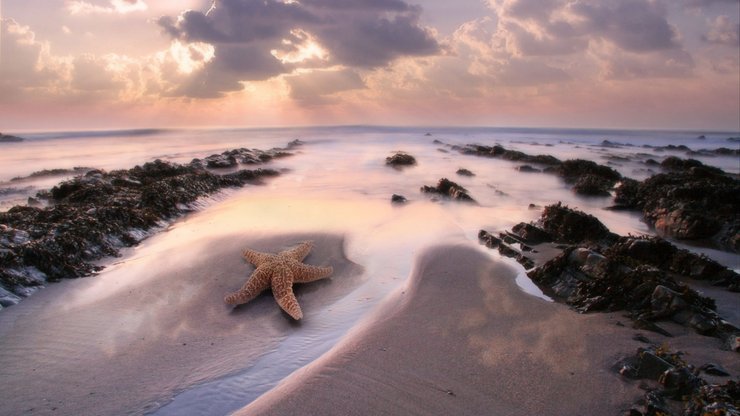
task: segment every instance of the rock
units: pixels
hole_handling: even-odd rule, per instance
[[[542,170],[535,168],[530,165],[522,165],[516,168],[519,172],[528,173],[540,173],[543,171]]]
[[[386,158],[386,165],[394,167],[402,167],[415,165],[417,163],[415,158],[411,155],[403,152],[398,152],[391,156]]]
[[[703,364],[699,369],[704,372],[711,375],[723,377],[729,377],[730,375],[723,367],[718,364],[712,363]]]
[[[667,158],[667,165],[675,169],[669,173],[656,174],[641,182],[623,181],[623,185],[616,189],[615,202],[625,207],[642,211],[646,222],[654,226],[661,235],[683,240],[711,239],[719,248],[734,252],[740,252],[740,219],[736,214],[740,201],[740,180],[729,176],[714,168],[709,168],[696,161]]]
[[[553,205],[546,206],[542,215],[538,223],[542,229],[553,237],[555,242],[574,244],[589,241],[614,240],[618,237],[609,231],[597,218],[585,213],[571,209],[558,203]]]
[[[473,198],[469,196],[465,188],[445,178],[441,178],[437,183],[436,187],[424,186],[419,190],[424,193],[430,193],[444,196],[456,201],[469,202],[476,202]]]
[[[592,161],[580,159],[575,159],[573,160],[568,160],[559,165],[556,170],[557,174],[562,177],[568,182],[573,183],[583,176],[590,175],[600,178],[605,182],[612,186],[623,177],[613,169],[606,166],[600,165]]]
[[[8,135],[0,133],[0,143],[1,143],[21,142],[25,140],[24,139],[20,137],[11,135]]]
[[[494,147],[470,144],[465,146],[453,146],[453,149],[465,154],[487,157],[494,157],[507,160],[551,166],[555,166],[561,164],[560,160],[550,155],[529,155],[519,151],[509,150],[499,145],[493,146]]]
[[[578,178],[575,183],[573,189],[577,193],[582,195],[597,196],[611,196],[609,189],[612,187],[613,183],[599,176],[591,174],[587,174]]]
[[[687,303],[681,299],[681,295],[679,293],[661,285],[657,285],[653,291],[651,298],[652,318],[660,318],[669,317],[687,308]]]
[[[469,170],[464,168],[461,168],[456,171],[456,172],[458,175],[470,177],[475,176],[475,174]]]
[[[541,244],[541,243],[553,241],[553,236],[544,230],[531,224],[525,223],[519,223],[512,228],[512,232],[521,238],[525,242],[528,244]]]
[[[403,204],[409,201],[405,197],[404,196],[396,194],[393,194],[391,198],[391,202],[395,204]]]

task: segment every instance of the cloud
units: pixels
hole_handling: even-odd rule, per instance
[[[0,97],[7,100],[13,97],[23,98],[29,90],[37,91],[55,88],[60,78],[64,77],[67,71],[66,61],[51,56],[49,43],[37,39],[35,34],[30,27],[22,25],[12,19],[0,19],[0,73]]]
[[[342,66],[360,69],[372,69],[384,66],[401,57],[434,55],[440,53],[441,48],[432,31],[419,24],[421,9],[398,0],[306,0],[291,2],[272,0],[221,0],[215,2],[207,13],[189,10],[176,17],[163,17],[157,22],[171,38],[191,42],[203,42],[215,46],[215,58],[203,71],[197,88],[184,88],[183,94],[200,97],[217,97],[227,92],[241,90],[241,81],[262,80],[282,74],[289,74],[299,68],[323,68]],[[317,52],[305,55],[302,60],[284,58],[302,49]]]
[[[721,44],[735,47],[736,48],[740,47],[740,23],[735,23],[731,21],[729,17],[725,15],[721,15],[711,22],[708,33],[703,36],[703,40],[710,43]]]
[[[343,68],[339,69],[320,69],[294,75],[286,76],[285,79],[290,88],[290,96],[304,106],[311,106],[325,104],[332,102],[330,96],[341,92],[365,88],[366,86],[364,82],[357,72],[348,68]]]
[[[69,13],[73,15],[113,14],[125,14],[142,11],[146,11],[148,7],[144,0],[112,0],[105,6],[98,5],[85,1],[74,0],[74,1],[66,1],[66,8]]]
[[[702,8],[711,6],[716,4],[719,5],[737,5],[737,0],[685,0],[686,5],[690,7],[702,7]]]

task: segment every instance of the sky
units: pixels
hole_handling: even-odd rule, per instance
[[[740,0],[175,0],[0,0],[0,131],[166,127],[214,127],[324,125],[423,125],[680,129],[740,131]]]

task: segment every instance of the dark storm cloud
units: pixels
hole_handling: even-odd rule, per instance
[[[329,59],[324,65],[341,65],[360,68],[374,68],[383,66],[402,56],[419,56],[437,54],[440,48],[432,33],[418,24],[421,9],[399,0],[308,0],[290,3],[273,0],[220,0],[210,12],[187,11],[177,18],[167,17],[160,18],[158,23],[171,37],[191,42],[207,42],[215,46],[215,59],[206,67],[205,78],[198,85],[199,96],[217,96],[221,93],[242,88],[237,81],[260,80],[291,71],[296,65],[284,64],[272,55],[270,51],[296,48],[285,44],[283,40],[297,40],[291,31],[300,29],[311,34],[329,53]],[[212,80],[222,76],[226,80]]]

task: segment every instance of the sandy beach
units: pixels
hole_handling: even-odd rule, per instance
[[[288,415],[311,414],[351,415],[373,414],[392,415],[458,414],[553,415],[619,414],[640,395],[636,385],[622,381],[610,368],[622,352],[634,350],[640,343],[631,339],[634,330],[615,324],[622,319],[618,314],[600,315],[577,315],[562,305],[535,298],[522,292],[514,283],[513,270],[468,247],[458,246],[438,246],[424,253],[418,259],[407,287],[388,301],[375,319],[321,359],[300,371],[241,411],[237,415]]]

